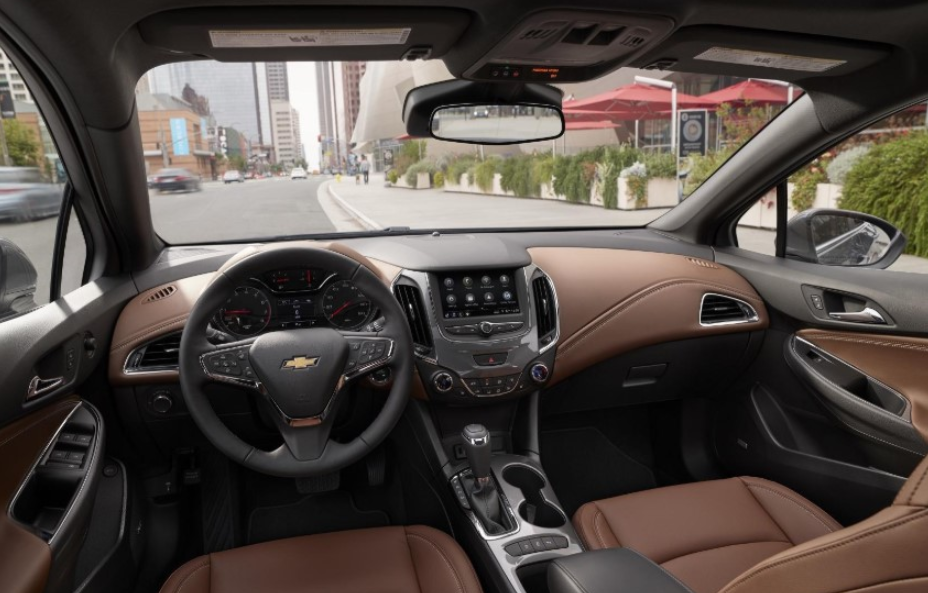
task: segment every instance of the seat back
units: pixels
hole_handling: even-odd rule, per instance
[[[911,593],[928,591],[928,457],[915,470],[897,496],[892,506],[859,523],[786,550],[751,568],[724,587],[721,593],[778,593],[782,592],[809,593]]]

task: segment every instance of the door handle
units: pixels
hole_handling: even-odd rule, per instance
[[[867,306],[866,308],[858,312],[833,312],[829,313],[830,317],[836,320],[856,323],[879,324],[886,324],[885,320],[879,312]]]
[[[30,381],[27,392],[26,400],[41,396],[52,391],[64,383],[64,377],[60,377],[49,379],[43,379],[37,375]]]

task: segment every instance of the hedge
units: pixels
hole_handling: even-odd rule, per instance
[[[859,158],[846,176],[839,208],[871,214],[886,220],[901,230],[907,237],[906,253],[928,258],[928,157],[928,133],[915,132],[873,147],[867,154]]]

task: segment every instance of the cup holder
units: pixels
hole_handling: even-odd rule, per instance
[[[562,511],[543,498],[542,489],[547,485],[543,476],[524,465],[511,465],[503,470],[503,480],[522,491],[524,501],[518,506],[518,512],[521,518],[532,525],[545,528],[557,528],[562,526],[566,523],[566,519]]]

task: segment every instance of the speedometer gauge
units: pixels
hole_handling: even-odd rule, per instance
[[[271,316],[271,309],[268,297],[261,291],[252,287],[237,287],[233,295],[226,301],[220,312],[221,319],[227,330],[235,334],[243,336],[250,336],[261,332],[268,326]]]
[[[323,312],[327,320],[333,325],[342,329],[356,329],[365,323],[371,314],[371,303],[355,285],[344,279],[331,285],[325,292],[323,298]]]

